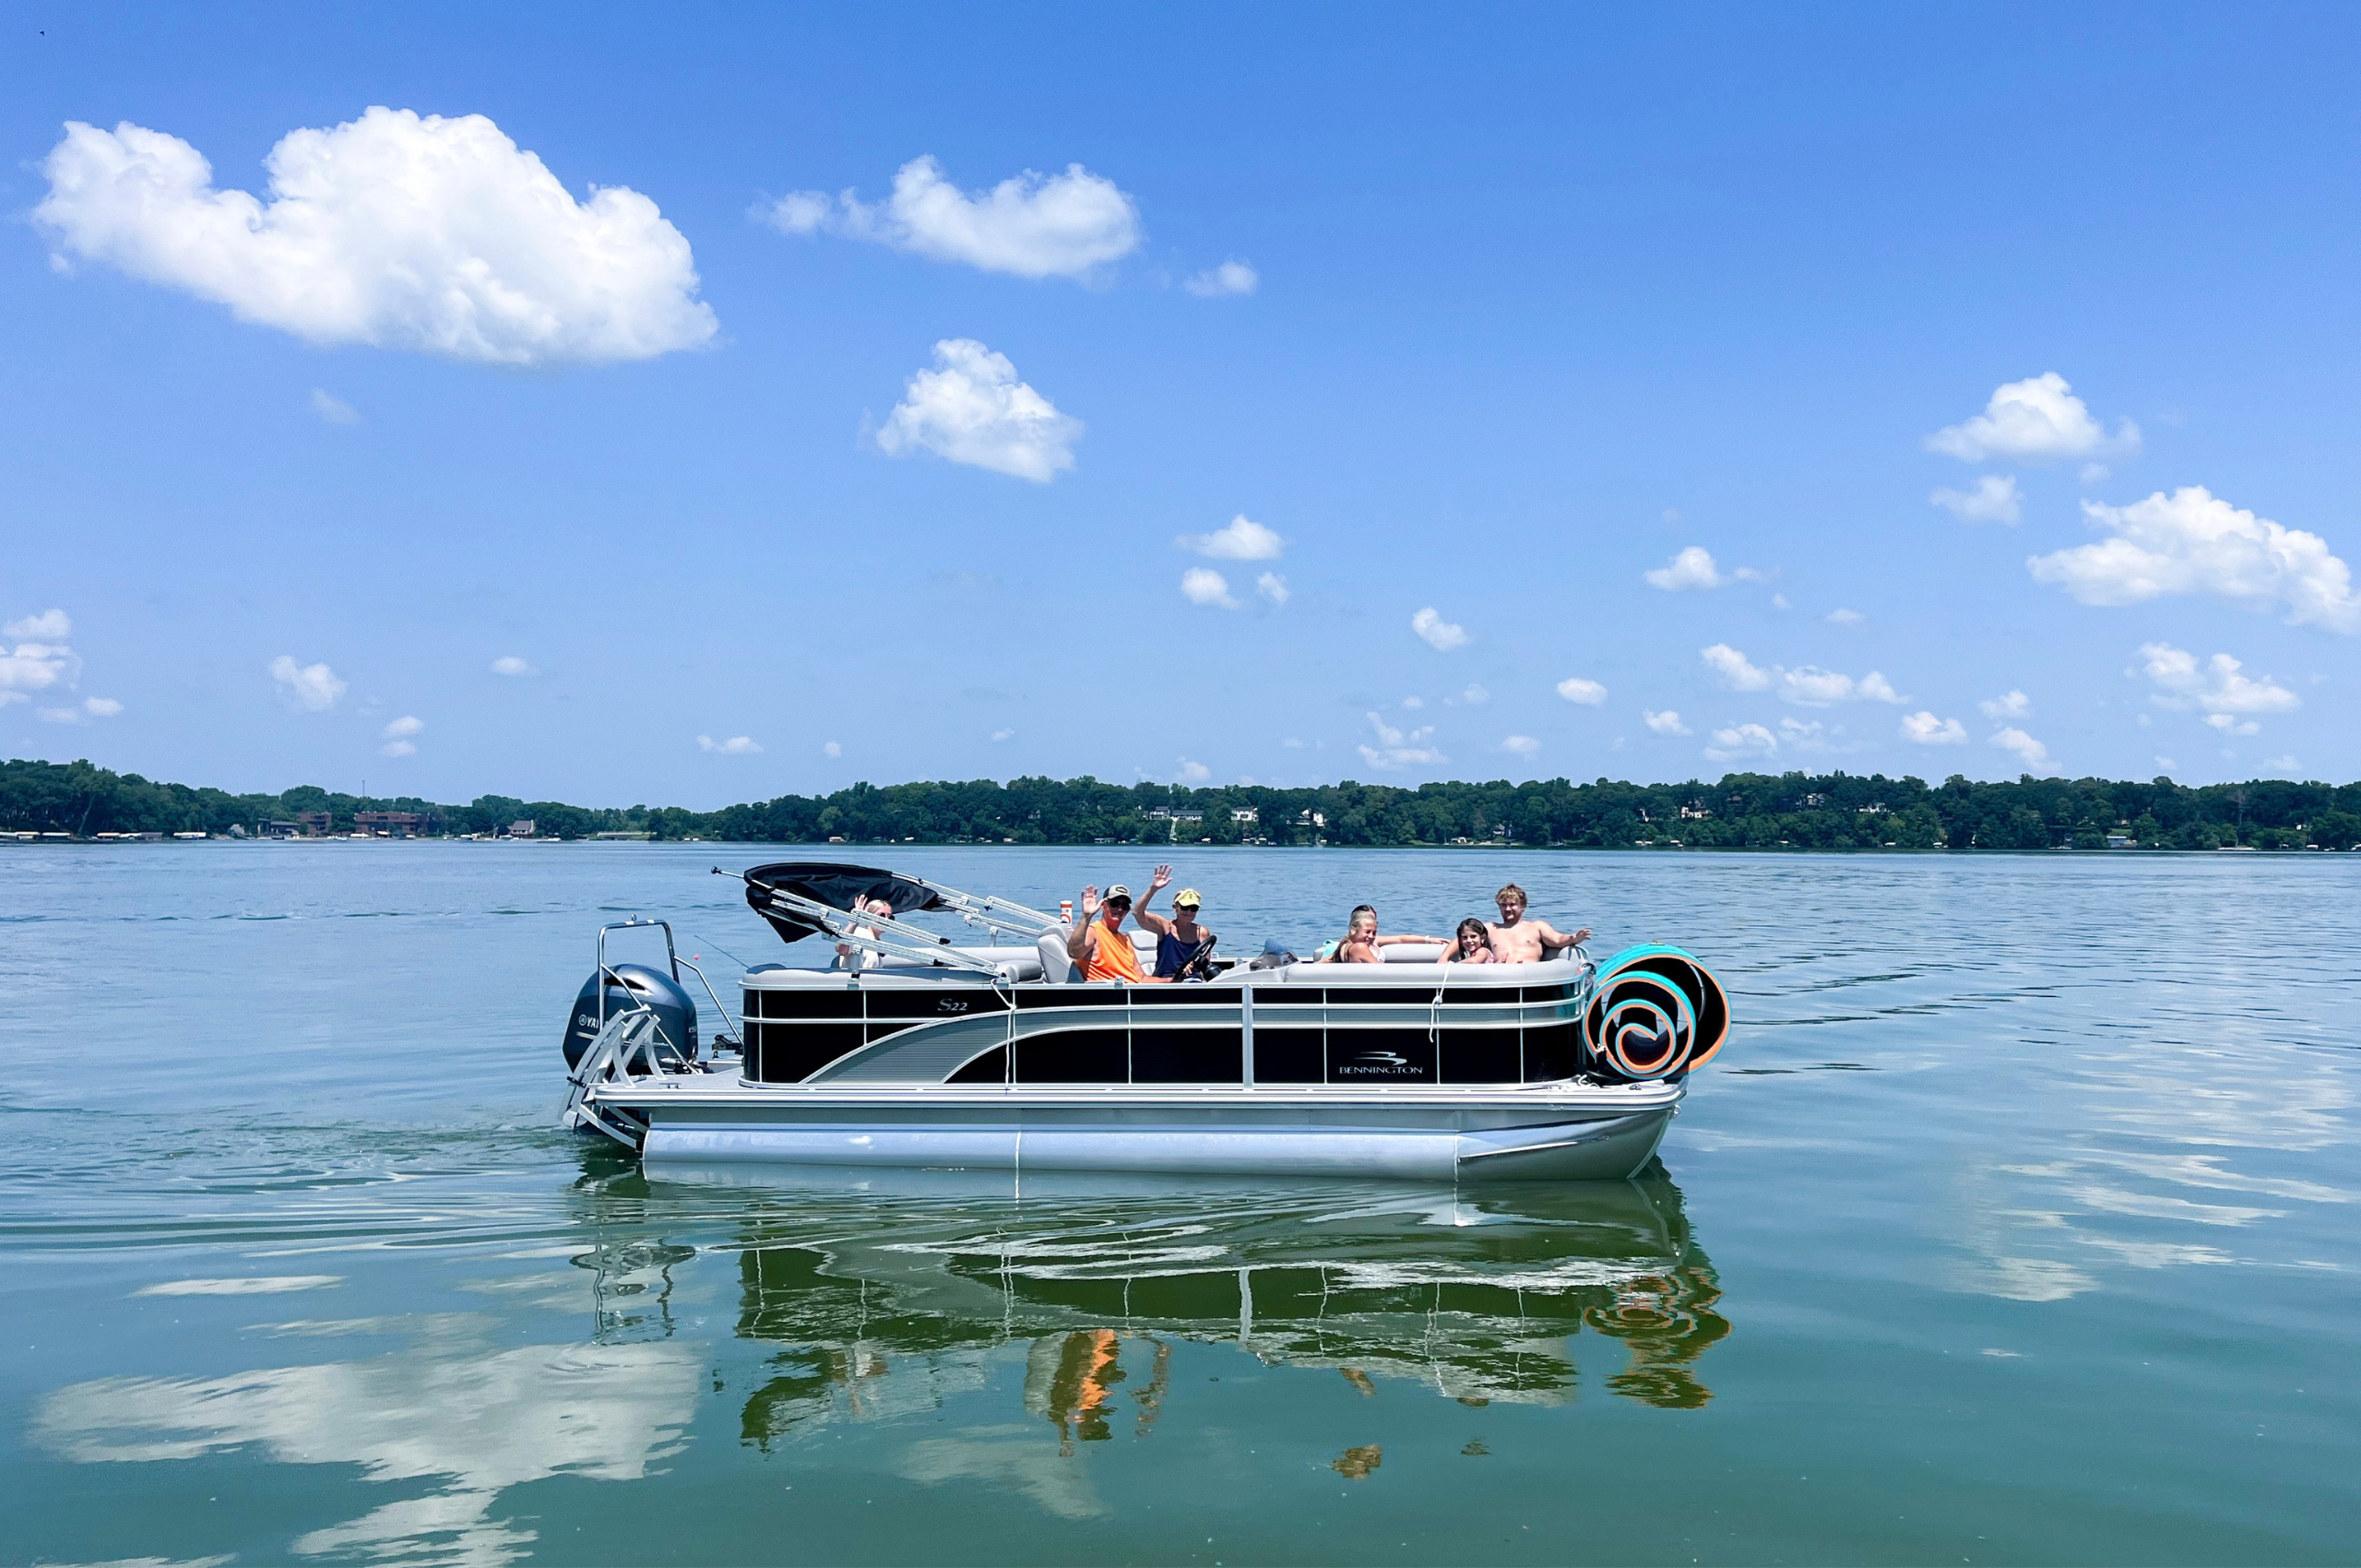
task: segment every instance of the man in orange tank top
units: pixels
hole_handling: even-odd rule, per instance
[[[1108,889],[1103,903],[1096,885],[1086,886],[1080,897],[1080,919],[1068,941],[1068,951],[1080,968],[1084,980],[1119,980],[1133,983],[1160,983],[1157,978],[1145,974],[1130,935],[1121,929],[1133,904],[1128,886],[1118,883]],[[1151,893],[1172,880],[1169,865],[1158,865],[1153,875]]]

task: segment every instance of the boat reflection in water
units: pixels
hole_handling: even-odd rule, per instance
[[[1490,1189],[1213,1187],[1103,1177],[1026,1178],[1020,1197],[1004,1176],[848,1170],[836,1185],[779,1186],[736,1167],[681,1176],[768,1191],[740,1220],[738,1336],[777,1348],[743,1408],[742,1438],[765,1448],[807,1423],[915,1413],[986,1385],[989,1362],[1026,1347],[1025,1409],[1055,1431],[1061,1447],[1151,1430],[1165,1404],[1176,1345],[1226,1343],[1274,1368],[1327,1370],[1369,1395],[1382,1382],[1421,1384],[1462,1403],[1563,1404],[1575,1398],[1584,1362],[1609,1393],[1664,1408],[1698,1408],[1711,1397],[1697,1362],[1730,1328],[1712,1265],[1692,1240],[1678,1188],[1654,1164],[1636,1181]],[[644,1241],[603,1262],[603,1292],[660,1284],[664,1272]],[[621,1310],[652,1329],[662,1304],[639,1301]]]

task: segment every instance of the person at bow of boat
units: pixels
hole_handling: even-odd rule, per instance
[[[1553,952],[1574,946],[1594,934],[1587,926],[1571,934],[1560,932],[1547,921],[1525,919],[1528,903],[1526,893],[1513,882],[1501,888],[1495,897],[1501,920],[1487,926],[1490,947],[1497,961],[1508,963],[1538,963]]]
[[[1095,885],[1085,887],[1081,896],[1078,921],[1067,941],[1068,953],[1079,968],[1084,980],[1119,980],[1133,983],[1166,983],[1161,978],[1144,973],[1130,934],[1122,930],[1122,921],[1133,910],[1133,900],[1128,886],[1119,883],[1109,887],[1103,899]],[[1171,881],[1169,866],[1158,866],[1151,882],[1150,894]]]
[[[1134,917],[1139,926],[1158,936],[1154,978],[1170,980],[1206,978],[1216,934],[1197,922],[1203,898],[1195,888],[1183,888],[1173,897],[1173,916],[1166,917],[1153,913],[1149,908],[1157,892],[1170,880],[1169,866],[1157,866],[1146,895],[1138,902]]]
[[[1379,948],[1402,944],[1449,945],[1437,937],[1410,934],[1379,935],[1377,912],[1372,906],[1361,905],[1353,909],[1347,934],[1335,947],[1318,961],[1325,963],[1381,963],[1384,961]]]
[[[1444,956],[1443,962],[1483,963],[1498,962],[1490,950],[1489,929],[1486,922],[1476,917],[1469,917],[1461,921],[1455,931],[1453,946]]]

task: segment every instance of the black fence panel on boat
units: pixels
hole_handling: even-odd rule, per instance
[[[1452,1084],[1485,1084],[1519,1082],[1523,1072],[1520,1031],[1513,1028],[1445,1028],[1441,1031],[1440,1080]]]
[[[1242,1078],[1242,1040],[1237,1028],[1134,1028],[1131,1035],[1132,1083],[1239,1084]]]
[[[1342,1085],[1431,1084],[1437,1082],[1437,1047],[1433,1030],[1424,1028],[1332,1028],[1326,1031],[1326,1082]]]
[[[1282,1028],[1264,1026],[1258,1020],[1255,1035],[1255,1074],[1257,1084],[1315,1084],[1323,1081],[1323,1033],[1318,1028]],[[1263,1011],[1258,998],[1257,1014]]]
[[[1123,1084],[1129,1080],[1129,1031],[1121,1028],[1069,1030],[1025,1038],[1016,1042],[1014,1081],[1021,1084]]]

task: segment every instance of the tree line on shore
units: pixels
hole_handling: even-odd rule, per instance
[[[160,782],[77,762],[0,762],[0,829],[65,833],[230,831],[324,812],[338,831],[350,829],[355,811],[415,812],[429,835],[495,834],[530,819],[539,837],[578,838],[607,831],[660,837],[788,843],[1257,843],[1376,847],[1474,843],[1580,849],[2107,849],[2111,837],[2148,849],[2347,849],[2361,842],[2361,786],[2267,779],[2190,788],[2161,777],[2145,782],[2058,778],[1985,782],[1954,776],[1935,786],[1913,777],[1742,773],[1671,784],[1564,780],[1430,783],[1411,788],[1350,782],[1292,789],[1247,785],[1204,788],[1041,778],[854,786],[822,796],[789,795],[702,813],[676,807],[594,808],[492,795],[453,805],[407,796],[363,798],[305,785],[272,796]]]

